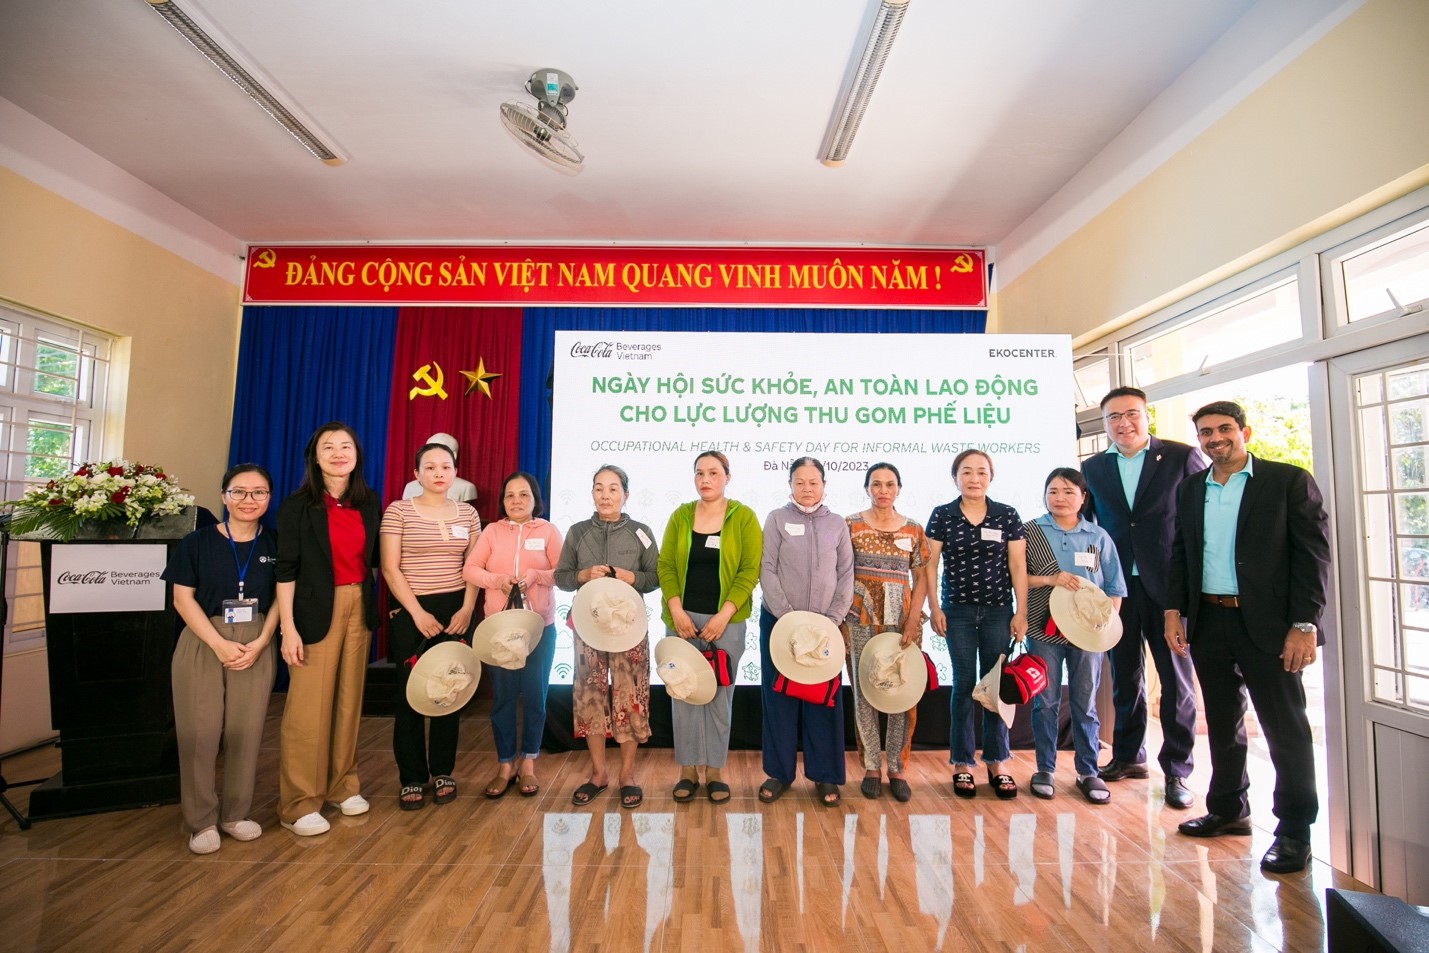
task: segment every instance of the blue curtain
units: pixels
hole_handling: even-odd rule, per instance
[[[386,448],[397,309],[366,307],[248,307],[243,312],[229,462],[258,462],[271,472],[278,501],[296,489],[303,476],[303,448],[314,427],[333,420],[344,421],[356,430],[364,452],[364,478],[381,492]]]
[[[552,432],[552,380],[554,357],[554,332],[558,330],[849,333],[916,333],[927,334],[982,333],[987,323],[985,310],[747,309],[609,308],[526,308],[522,330],[521,427],[517,445],[520,467],[536,476],[549,500]]]

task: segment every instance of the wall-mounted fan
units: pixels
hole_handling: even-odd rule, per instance
[[[578,88],[570,75],[561,70],[542,68],[532,73],[525,87],[536,100],[535,104],[520,100],[505,101],[500,107],[502,125],[513,139],[558,171],[568,175],[578,174],[583,166],[583,156],[576,141],[566,129],[567,104],[573,99]]]

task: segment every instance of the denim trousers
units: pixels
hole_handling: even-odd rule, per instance
[[[1002,762],[1010,757],[1008,731],[1000,716],[972,700],[971,693],[977,681],[991,669],[1000,655],[1007,652],[1010,642],[1010,624],[1013,613],[1012,606],[988,606],[973,604],[953,604],[942,607],[947,619],[947,641],[952,669],[952,689],[950,703],[950,764],[975,764],[974,718],[981,717],[983,755],[985,762]]]
[[[494,665],[483,666],[492,681],[493,698],[490,720],[499,761],[504,764],[515,760],[518,754],[518,699],[520,711],[519,749],[522,756],[533,759],[539,755],[545,726],[547,689],[557,640],[555,626],[551,624],[544,627],[539,641],[521,669],[507,670]]]
[[[1063,666],[1069,691],[1070,721],[1074,745],[1074,763],[1078,778],[1097,774],[1099,720],[1095,702],[1104,654],[1089,652],[1075,646],[1032,639],[1028,644],[1029,653],[1041,657],[1047,666],[1048,682],[1046,689],[1033,699],[1032,723],[1038,771],[1053,773],[1056,765],[1058,726]]]

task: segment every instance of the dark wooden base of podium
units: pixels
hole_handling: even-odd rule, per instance
[[[179,779],[177,774],[66,784],[61,771],[30,792],[28,814],[32,821],[179,803]]]

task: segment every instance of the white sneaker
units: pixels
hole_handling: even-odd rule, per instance
[[[214,827],[209,827],[191,835],[188,842],[188,849],[195,854],[208,854],[218,851],[221,845],[218,830]]]
[[[331,825],[317,812],[312,812],[300,818],[293,823],[281,822],[281,826],[299,836],[311,836],[323,834],[329,831]]]
[[[238,821],[229,823],[221,823],[218,828],[224,833],[239,841],[251,841],[257,839],[262,833],[262,826],[250,819],[243,819]]]
[[[367,813],[370,809],[370,803],[362,796],[359,794],[352,796],[337,804],[337,806],[343,815],[350,816],[361,815]]]

